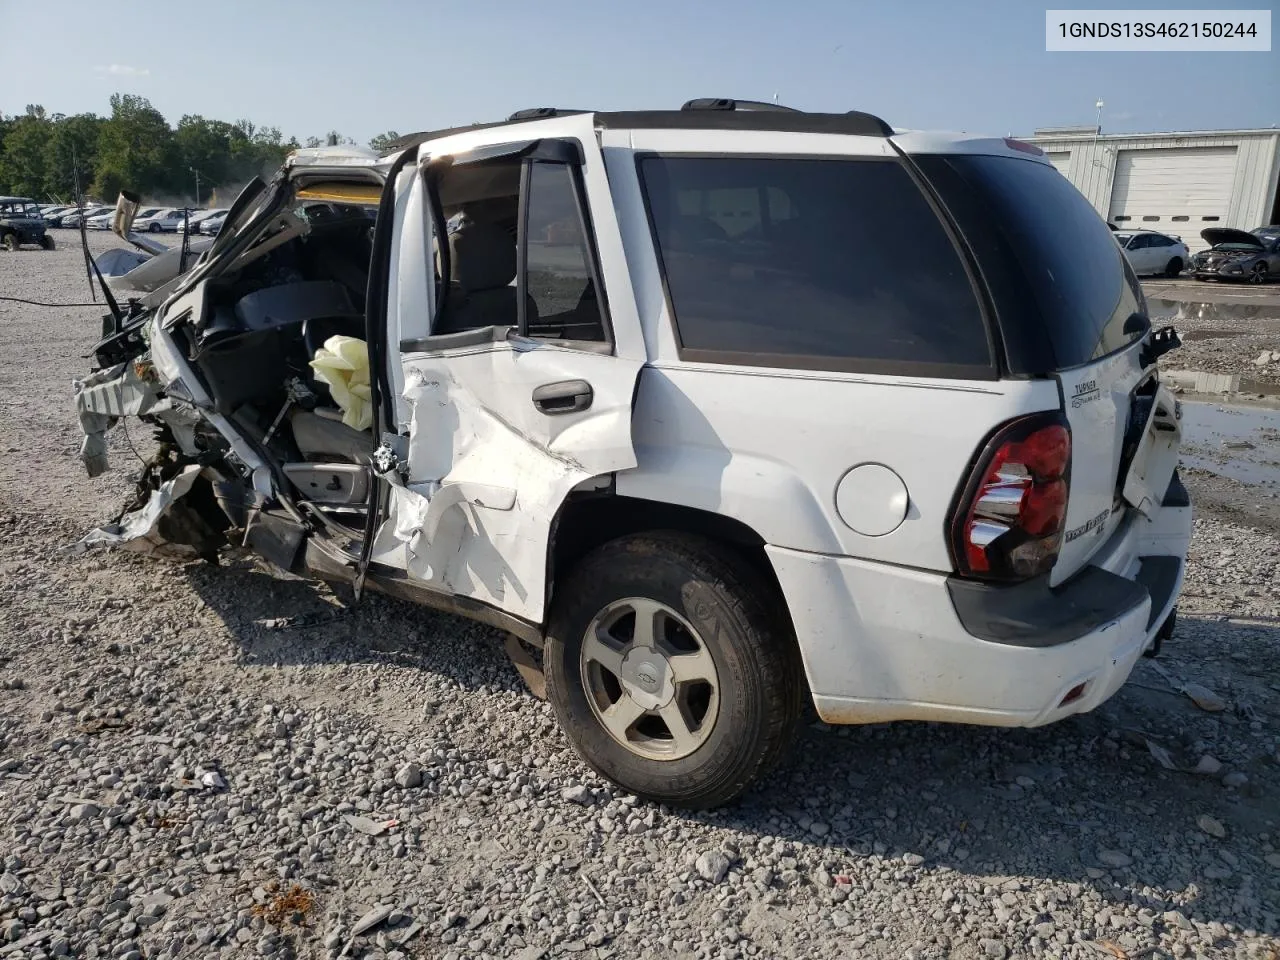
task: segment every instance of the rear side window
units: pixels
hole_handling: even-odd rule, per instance
[[[526,288],[531,308],[527,308],[526,332],[529,336],[573,340],[604,341],[606,337],[591,265],[589,250],[570,168],[561,163],[532,163],[529,174],[526,240]]]
[[[1079,191],[1050,165],[1018,158],[969,155],[950,157],[919,157],[918,162],[973,246],[981,270],[991,285],[1005,342],[1016,348],[1046,337],[1051,356],[1034,364],[1046,369],[1018,370],[1018,362],[1011,362],[1016,372],[1038,373],[1081,365],[1128,345],[1146,334],[1145,302],[1137,280],[1104,221]]]
[[[898,162],[882,160],[648,156],[640,160],[640,173],[683,357],[690,360],[786,367],[947,376],[995,376],[985,322],[965,266],[941,222],[906,170]]]

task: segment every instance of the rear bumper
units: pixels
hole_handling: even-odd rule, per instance
[[[1041,584],[971,590],[943,574],[766,546],[791,612],[815,705],[824,721],[835,723],[929,720],[1008,726],[1036,726],[1096,708],[1120,688],[1173,609],[1181,588],[1191,530],[1191,505],[1176,477],[1163,506],[1150,520],[1134,510],[1084,571],[1057,589]]]

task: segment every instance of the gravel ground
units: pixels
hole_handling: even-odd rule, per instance
[[[1182,338],[1183,347],[1167,356],[1161,363],[1171,369],[1201,370],[1216,373],[1238,374],[1262,388],[1273,388],[1280,384],[1280,283],[1261,286],[1213,283],[1189,280],[1151,282],[1144,284],[1154,322],[1174,324]]]
[[[1131,683],[1096,713],[1027,732],[911,723],[842,729],[808,722],[788,764],[735,808],[694,816],[640,803],[595,780],[570,751],[547,706],[524,692],[493,631],[374,595],[357,605],[310,581],[274,577],[252,559],[230,556],[222,566],[171,565],[123,554],[68,555],[59,549],[114,512],[127,491],[145,436],[112,434],[113,471],[91,482],[80,466],[68,381],[83,370],[101,310],[46,310],[0,303],[0,634],[0,957],[291,957],[938,958],[1208,956],[1274,960],[1280,952],[1280,578],[1277,535],[1206,513],[1197,523],[1180,626],[1161,659],[1141,662]],[[0,255],[0,295],[84,299],[83,267],[69,232],[58,251]]]

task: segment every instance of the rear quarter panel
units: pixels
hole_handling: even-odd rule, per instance
[[[974,382],[855,376],[708,365],[661,364],[642,370],[632,424],[638,466],[617,476],[619,494],[682,504],[734,517],[748,525],[772,545],[941,571],[952,569],[946,525],[954,497],[984,439],[998,424],[1022,414],[1058,408],[1057,384],[1043,381]],[[906,516],[894,531],[876,537],[858,533],[843,522],[836,507],[836,490],[849,469],[864,463],[884,464],[900,477],[908,492]]]

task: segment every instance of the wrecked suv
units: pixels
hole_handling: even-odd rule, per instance
[[[214,557],[222,543],[246,544],[279,567],[387,592],[496,626],[531,687],[543,686],[569,738],[593,769],[636,794],[681,806],[712,806],[733,799],[783,754],[807,698],[830,724],[925,720],[1033,727],[1099,706],[1172,629],[1191,527],[1190,501],[1176,474],[1181,409],[1157,377],[1156,357],[1178,343],[1172,330],[1152,331],[1142,292],[1106,225],[1036,148],[1013,140],[899,133],[869,114],[816,114],[705,100],[679,110],[620,113],[529,110],[502,123],[408,137],[382,159],[347,147],[295,152],[271,184],[251,183],[195,265],[150,291],[126,292],[96,351],[100,369],[76,386],[88,464],[104,469],[103,431],[124,414],[154,423],[163,442],[131,511],[85,539]]]

